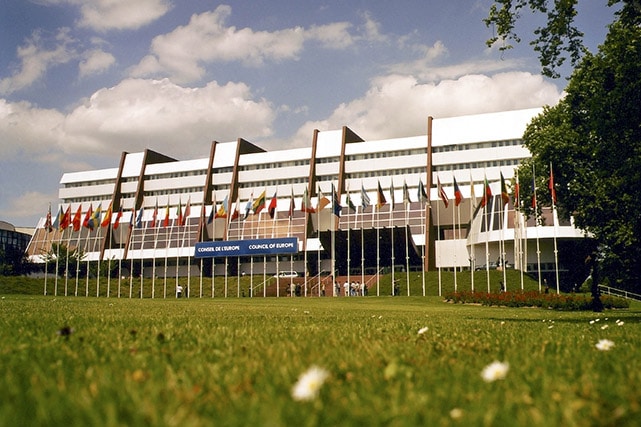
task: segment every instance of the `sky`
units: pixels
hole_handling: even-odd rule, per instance
[[[561,98],[567,79],[543,79],[535,52],[528,44],[541,18],[524,12],[517,28],[523,42],[505,53],[484,44],[494,33],[483,24],[492,0],[316,0],[264,0],[223,2],[198,0],[3,0],[0,27],[0,219],[21,227],[34,227],[50,206],[57,211],[59,183],[63,173],[117,167],[122,151],[139,152],[148,148],[181,160],[208,157],[211,141],[229,142],[241,137],[269,151],[311,145],[313,130],[334,130],[346,125],[366,140],[424,135],[428,115],[437,118],[553,105]],[[585,34],[585,44],[593,53],[604,38],[614,13],[602,1],[581,1],[577,22]]]

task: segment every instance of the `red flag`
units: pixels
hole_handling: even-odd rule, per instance
[[[236,202],[234,210],[231,215],[230,217],[230,221],[232,221],[239,218],[240,214],[239,208],[240,202],[239,196]]]
[[[180,221],[180,225],[183,226],[185,225],[188,218],[190,214],[191,207],[190,203],[190,199],[189,198],[185,208],[185,209]]]
[[[557,201],[555,186],[553,172],[552,168],[552,164],[550,164],[550,175],[548,187],[550,191],[551,195],[552,203],[556,205]]]
[[[454,177],[453,183],[454,187],[455,205],[455,206],[459,206],[463,198],[462,194],[455,178]]]
[[[51,205],[49,205],[49,208],[46,217],[44,228],[49,232],[53,231],[52,219],[51,210]]]
[[[275,192],[270,202],[268,209],[270,218],[272,218],[273,219],[275,215],[275,211],[277,206],[277,201],[276,192]]]
[[[91,220],[93,213],[92,203],[90,206],[87,212],[86,213],[82,224],[85,228],[89,228],[90,226],[89,221]]]
[[[152,214],[152,218],[150,227],[154,228],[156,225],[157,221],[158,209],[158,204],[156,199],[156,202],[154,210]]]
[[[60,221],[60,230],[64,230],[70,226],[71,222],[71,217],[70,204],[67,208]]]
[[[82,211],[82,205],[79,205],[72,221],[73,229],[74,233],[75,232],[79,231],[81,227]]]
[[[121,206],[116,216],[115,223],[114,221],[113,229],[118,229],[123,212],[122,206]]]
[[[484,192],[483,197],[481,201],[481,206],[484,207],[486,206],[489,200],[492,196],[492,192],[486,177],[484,179]]]
[[[443,202],[446,209],[449,205],[449,199],[446,194],[440,182],[440,179],[437,175],[437,188],[439,196]]]

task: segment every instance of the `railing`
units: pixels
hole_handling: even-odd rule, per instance
[[[598,287],[600,291],[604,294],[613,295],[628,299],[632,299],[634,300],[641,301],[641,295],[628,291],[607,286],[603,285],[599,285]]]

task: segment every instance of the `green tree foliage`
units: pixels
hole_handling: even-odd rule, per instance
[[[550,203],[550,192],[540,190],[548,186],[549,165],[553,164],[559,212],[562,217],[573,216],[578,227],[590,233],[600,245],[603,258],[602,273],[611,283],[639,290],[641,282],[641,178],[641,29],[637,23],[620,19],[611,25],[605,41],[596,54],[586,53],[572,75],[566,90],[567,96],[554,107],[549,107],[529,125],[524,135],[525,144],[533,155],[531,161],[519,167],[519,176],[522,184],[531,178],[534,164],[538,181],[537,199],[543,204]],[[522,185],[524,198],[531,197],[530,186]],[[530,207],[525,208],[532,215]]]
[[[0,275],[7,276],[25,275],[35,270],[34,265],[29,260],[24,251],[21,250],[13,246],[7,245],[4,249],[0,247]]]
[[[549,77],[559,77],[558,69],[569,56],[572,66],[577,66],[586,51],[583,42],[583,33],[575,25],[576,10],[577,0],[495,0],[490,9],[487,17],[484,21],[487,26],[494,29],[496,35],[485,42],[489,47],[500,42],[499,51],[505,51],[512,48],[512,42],[519,43],[521,40],[516,30],[516,24],[522,13],[528,10],[546,16],[546,25],[538,28],[534,32],[535,38],[530,43],[538,54],[543,74]],[[638,24],[641,13],[641,0],[607,0],[608,6],[620,6],[617,16],[620,22],[633,25]]]

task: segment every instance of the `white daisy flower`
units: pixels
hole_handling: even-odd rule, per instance
[[[324,369],[317,366],[312,366],[300,376],[297,382],[292,389],[292,396],[294,400],[301,401],[307,401],[314,400],[318,395],[323,384],[329,375],[329,372]]]
[[[509,364],[497,361],[495,361],[484,368],[481,374],[483,380],[487,382],[491,382],[505,378],[509,369]]]
[[[595,346],[598,350],[603,351],[608,351],[614,347],[615,345],[613,341],[606,339],[601,339]]]

